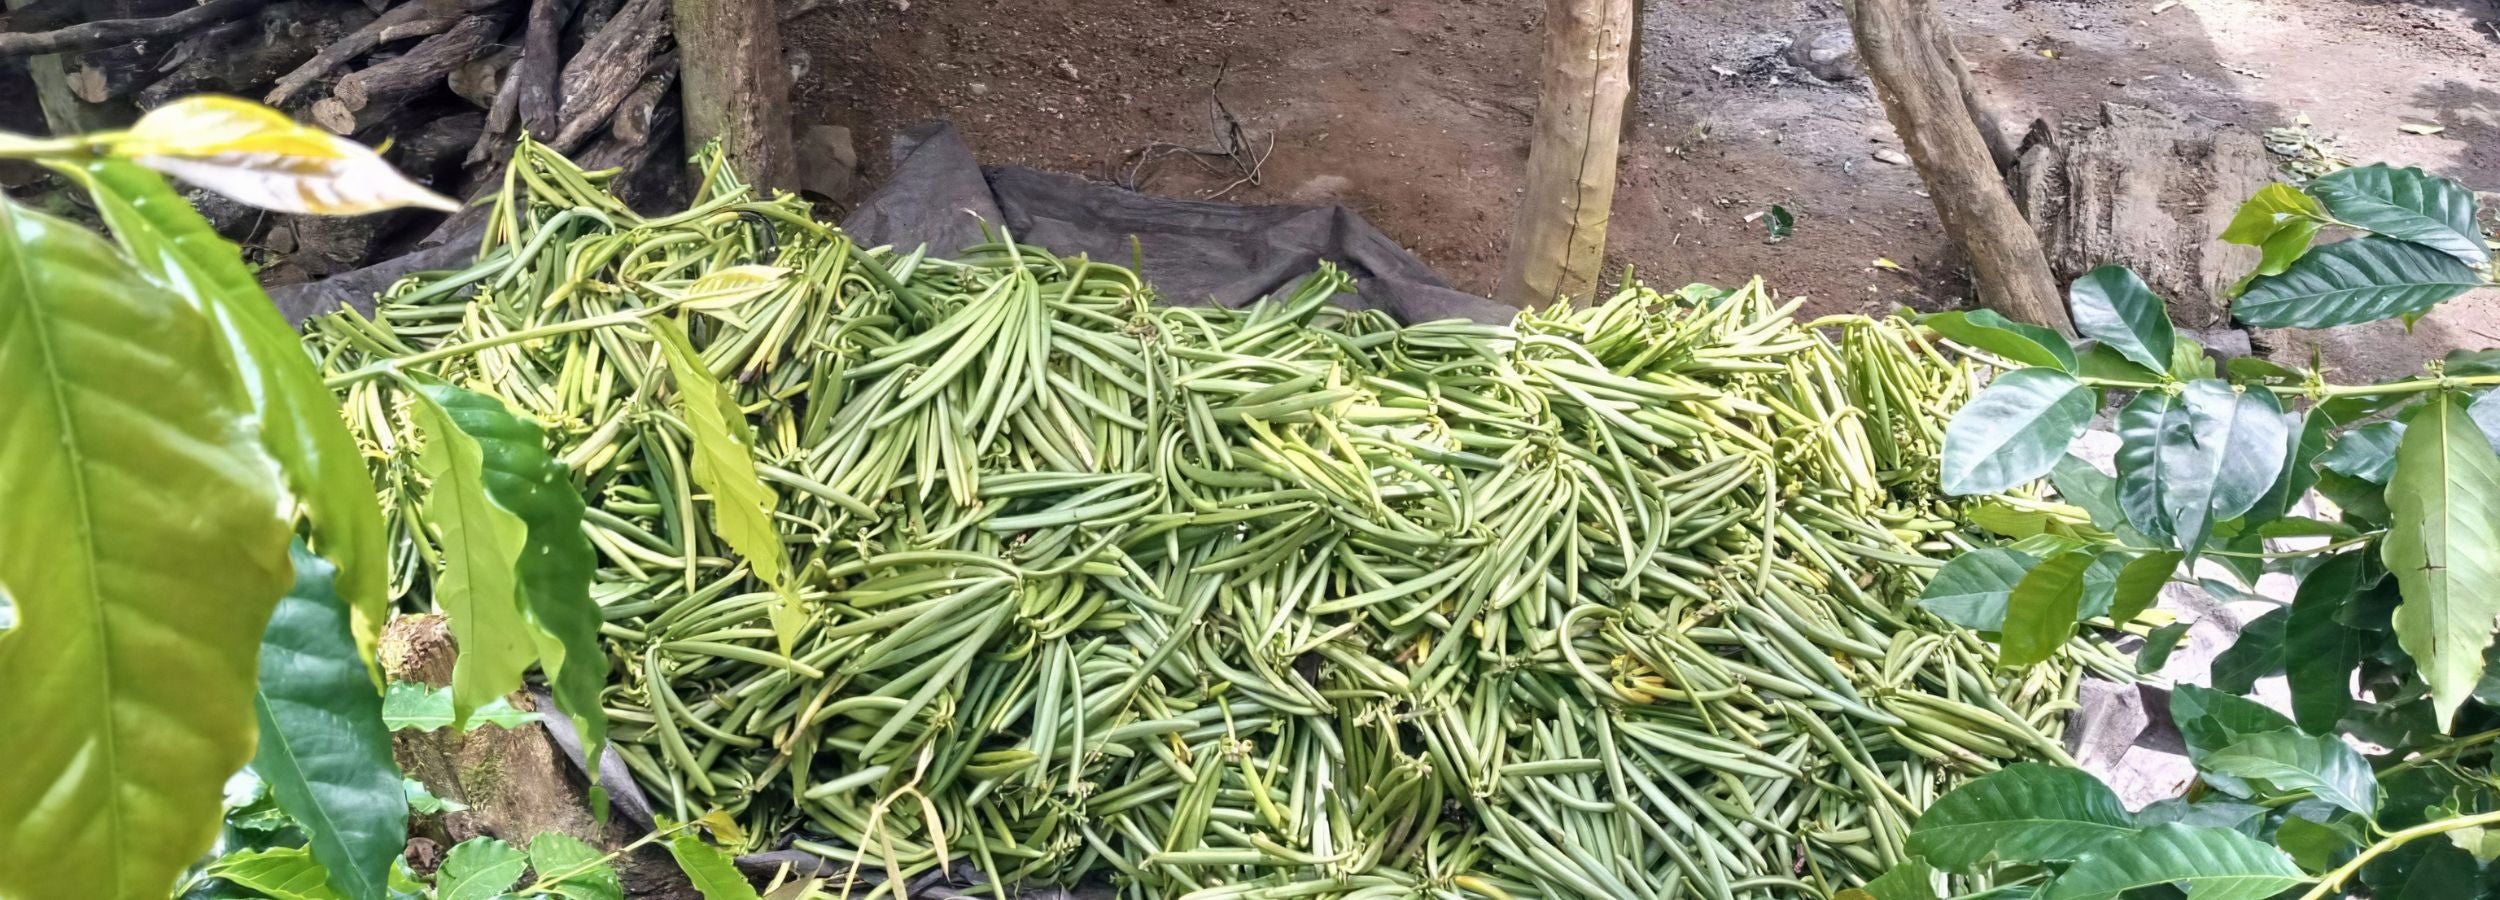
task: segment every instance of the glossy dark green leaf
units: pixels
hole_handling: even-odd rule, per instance
[[[370,659],[386,614],[387,536],[372,479],[335,399],[297,335],[260,286],[235,245],[225,239],[157,174],[126,160],[103,158],[56,169],[87,186],[101,217],[143,273],[214,320],[231,359],[251,376],[243,380],[253,409],[259,417],[262,443],[279,465],[293,497],[311,523],[314,550],[340,567],[339,589],[354,612],[359,652]]]
[[[437,900],[490,900],[504,894],[527,869],[528,859],[522,851],[505,842],[489,837],[475,837],[454,846],[445,857],[435,879]]]
[[[2254,701],[2201,686],[2183,684],[2174,686],[2171,699],[2171,713],[2185,743],[2191,761],[2201,761],[2206,755],[2236,742],[2249,735],[2294,728],[2293,722],[2281,714]]]
[[[2342,169],[2311,181],[2306,188],[2339,221],[2383,235],[2426,246],[2471,264],[2488,263],[2490,257],[2476,222],[2476,202],[2474,192],[2452,181],[2429,174],[2418,168],[2395,168],[2380,164]]]
[[[2247,384],[2253,383],[2298,384],[2306,380],[2308,373],[2259,356],[2232,357],[2224,363],[2223,370],[2226,377],[2235,383]]]
[[[2083,577],[2096,558],[2096,554],[2079,550],[2044,560],[2026,573],[2010,592],[2000,639],[2000,664],[2010,667],[2028,666],[2047,660],[2073,635],[2085,586]]]
[[[528,850],[531,869],[540,883],[561,878],[552,888],[554,893],[569,900],[623,900],[624,890],[617,872],[603,860],[601,852],[578,839],[560,832],[546,832],[531,838]]]
[[[2116,532],[2129,528],[2129,522],[2119,504],[2115,477],[2100,470],[2084,459],[2068,453],[2055,463],[2047,476],[2059,499],[2086,511],[2095,526],[2106,531]]]
[[[411,682],[392,682],[385,691],[382,715],[384,725],[392,731],[405,730],[428,732],[453,725],[455,715],[451,690],[447,688],[434,688]],[[516,728],[540,719],[540,713],[517,710],[503,697],[498,697],[472,712],[466,721],[463,731],[473,731],[482,727]]]
[[[383,726],[381,699],[359,654],[350,609],[332,586],[336,568],[297,543],[291,552],[296,584],[277,606],[260,645],[259,687],[255,703],[260,735],[253,766],[283,810],[303,827],[314,859],[324,866],[337,893],[350,898],[385,897],[388,871],[405,847],[408,808],[388,730]]]
[[[0,507],[0,575],[17,619],[0,646],[0,897],[160,898],[216,838],[223,784],[252,757],[252,697],[259,639],[288,581],[287,532],[275,470],[255,432],[249,399],[210,318],[157,287],[101,238],[63,221],[0,200]]]
[[[2401,316],[2417,316],[2440,302],[2472,289],[2481,281],[2474,270],[2453,256],[2422,245],[2375,236],[2364,236],[2311,249],[2282,274],[2257,278],[2233,304],[2233,313],[2240,322],[2257,327],[2325,328]]]
[[[2134,816],[2139,827],[2170,823],[2192,826],[2226,828],[2256,837],[2269,811],[2258,805],[2227,800],[2206,799],[2192,802],[2182,797],[2170,797],[2147,805]]]
[[[2072,372],[2078,366],[2072,347],[2055,331],[2041,326],[2011,321],[1992,309],[1935,313],[1919,317],[1919,323],[1932,329],[1947,339],[2023,365],[2047,367]]]
[[[1900,863],[1866,884],[1863,888],[1843,891],[1835,895],[1835,900],[1940,900],[1934,886],[1935,871],[1927,865],[1915,859]]]
[[[751,883],[737,870],[732,859],[724,852],[704,842],[694,834],[682,832],[671,837],[667,843],[668,850],[690,882],[705,900],[758,900],[758,895]]]
[[[2161,502],[2168,486],[2159,456],[2164,424],[2179,407],[2177,396],[2150,391],[2139,394],[2118,410],[2114,425],[2122,443],[2114,456],[2118,502],[2132,526],[2144,535],[2167,541],[2175,532]]]
[[[2406,844],[2364,866],[2361,871],[2361,880],[2368,885],[2373,900],[2454,900],[2458,898],[2481,898],[2491,896],[2482,878],[2482,868],[2470,854],[2443,841],[2421,840]]]
[[[343,896],[330,885],[334,878],[305,848],[272,848],[263,850],[238,852],[221,857],[208,866],[206,875],[233,883],[269,900],[339,900]],[[376,894],[344,896],[386,896]]]
[[[2442,393],[2415,412],[2396,452],[2396,469],[2387,492],[2392,524],[2381,546],[2386,567],[2398,580],[2404,601],[2395,611],[2393,623],[2400,645],[2415,660],[2437,706],[2441,725],[2446,726],[2480,681],[2496,621],[2500,621],[2500,527],[2500,459],[2455,398]]]
[[[2319,456],[2318,465],[2328,470],[2383,486],[2393,474],[2395,463],[2395,450],[2402,436],[2404,427],[2401,422],[2379,422],[2348,430],[2337,437],[2332,446]]]
[[[565,467],[548,452],[539,426],[513,415],[497,398],[438,383],[420,384],[419,391],[478,452],[476,478],[495,514],[484,517],[494,525],[495,545],[487,552],[500,554],[517,545],[511,564],[527,559],[513,574],[509,601],[524,624],[522,666],[532,650],[548,677],[551,695],[574,724],[594,765],[605,740],[606,722],[599,696],[606,683],[607,658],[597,636],[601,615],[587,592],[595,557],[582,526],[584,504]],[[472,695],[463,690],[459,667],[467,666],[471,650],[466,638],[461,638],[462,655],[455,668],[454,697],[456,713]],[[496,697],[518,687],[516,671],[507,687],[498,669]],[[521,526],[516,544],[510,527],[514,521]],[[460,623],[454,614],[455,637],[460,637]]]
[[[1939,569],[1918,601],[1920,606],[1944,620],[1976,631],[1993,632],[2002,628],[2010,593],[2038,560],[2031,556],[2005,547],[1981,547],[1956,556]]]
[[[1959,495],[1999,493],[2045,475],[2086,427],[2097,405],[2095,392],[2066,373],[2042,367],[2005,372],[1960,410],[1948,425],[1942,459],[1941,485],[1947,493]]]
[[[2335,555],[2303,577],[2291,605],[2283,639],[2283,654],[2295,721],[2312,734],[2331,734],[2352,706],[2351,673],[2360,660],[2361,634],[2336,620],[2344,604],[2359,591],[2365,553],[2355,552]]]
[[[431,487],[425,516],[439,530],[442,565],[433,582],[435,604],[445,612],[448,626],[460,651],[454,669],[452,689],[456,722],[463,722],[472,710],[519,689],[535,654],[529,626],[520,613],[518,564],[528,532],[525,522],[490,498],[486,482],[485,451],[446,408],[421,391],[411,414],[424,436],[418,465]]]
[[[2322,872],[2340,863],[2356,846],[2338,829],[2297,816],[2288,816],[2277,828],[2275,843],[2306,871]]]
[[[2257,680],[2281,672],[2284,667],[2284,633],[2290,614],[2290,607],[2278,606],[2246,624],[2232,645],[2214,658],[2211,664],[2211,684],[2217,690],[2234,694],[2248,694]]]
[[[2069,288],[2069,302],[2075,328],[2080,334],[2114,350],[2151,370],[2167,369],[2174,349],[2174,330],[2165,305],[2135,273],[2125,267],[2112,265],[2096,268],[2076,279]]]
[[[2196,380],[2184,386],[2177,405],[2164,416],[2155,458],[2161,473],[2161,510],[2190,561],[2194,561],[2214,525],[2242,514],[2257,502],[2283,473],[2290,445],[2289,427],[2270,391],[2239,392],[2220,380]]]
[[[2117,579],[2127,564],[2136,557],[2132,551],[2107,549],[2097,551],[2094,560],[2086,569],[2083,577],[2084,589],[2077,613],[2077,622],[2092,620],[2108,615],[2115,600]]]
[[[2174,623],[2150,630],[2138,652],[2135,670],[2140,674],[2151,674],[2162,670],[2176,646],[2192,627],[2193,623],[2183,622]]]
[[[2129,359],[2114,348],[2096,344],[2078,349],[2075,373],[2083,378],[2122,382],[2145,383],[2161,381],[2166,377],[2161,370],[2147,368]]]
[[[2375,776],[2367,761],[2337,736],[2307,734],[2294,728],[2248,735],[2205,756],[2198,764],[2200,768],[2268,786],[2271,794],[2300,791],[2366,818],[2374,816],[2379,802]]]
[[[2316,461],[2326,448],[2331,424],[2322,417],[2308,416],[2296,412],[2287,414],[2296,424],[2288,429],[2290,445],[2287,450],[2284,470],[2262,496],[2243,516],[2245,524],[2262,529],[2286,515],[2314,486],[2317,478]]]
[[[2119,572],[2113,584],[2113,597],[2108,614],[2114,623],[2123,624],[2131,621],[2155,604],[2163,587],[2168,582],[2184,555],[2175,551],[2154,551],[2129,560]]]
[[[2037,763],[2018,763],[1973,780],[1941,796],[1919,818],[1906,843],[1906,850],[1945,871],[1964,872],[1984,862],[2016,863],[2078,859],[2108,840],[2133,833],[2135,824],[2114,793],[2097,779],[2080,770]]]
[[[2260,900],[2308,880],[2290,858],[2281,851],[2231,829],[2162,824],[2102,844],[2051,881],[2041,892],[2041,900],[2112,900],[2130,891],[2167,884],[2185,883],[2195,900]]]
[[[2346,519],[2356,521],[2372,528],[2384,527],[2389,523],[2391,514],[2386,499],[2384,486],[2330,471],[2319,471],[2315,488],[2318,493],[2333,503]]]

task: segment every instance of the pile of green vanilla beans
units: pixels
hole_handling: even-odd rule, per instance
[[[1334,305],[1348,279],[1327,268],[1243,311],[1163,304],[1132,269],[1000,241],[949,258],[857,246],[792,198],[761,200],[716,165],[693,208],[657,219],[637,216],[562,157],[523,145],[478,266],[401,282],[370,317],[345,312],[312,323],[307,342],[335,373],[391,361],[494,396],[543,425],[584,493],[615,680],[604,697],[618,751],[656,806],[681,821],[725,809],[762,848],[791,846],[903,881],[942,866],[1004,894],[1046,885],[1112,884],[1127,898],[1822,898],[1900,861],[1907,824],[1942,791],[2013,760],[2054,759],[2083,668],[2126,671],[2104,647],[2076,641],[2051,665],[2000,671],[1991,646],[1920,611],[1913,599],[1962,540],[1932,479],[1944,422],[1971,390],[1972,372],[1906,322],[1842,316],[1803,323],[1759,286],[1660,293],[1635,285],[1595,307],[1523,311],[1513,324],[1402,323]],[[778,594],[716,533],[653,322],[678,322],[742,411],[805,616],[786,653],[771,622]],[[371,378],[345,396],[396,517],[396,591],[422,608],[437,557],[413,510],[426,500],[402,383]]]

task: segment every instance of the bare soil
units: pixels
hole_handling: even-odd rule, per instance
[[[1340,203],[1360,212],[1464,290],[1490,290],[1514,212],[1533,111],[1540,4],[1515,0],[1285,0],[1242,5],[1180,0],[831,0],[793,19],[785,36],[797,77],[800,118],[852,127],[874,183],[893,132],[936,117],[955,120],[982,160],[1088,175],[1159,194],[1261,203]],[[1823,312],[1956,307],[1969,289],[1914,171],[1896,160],[1899,144],[1862,77],[1826,81],[1796,67],[1789,45],[1846,29],[1833,0],[1661,0],[1644,10],[1636,97],[1610,232],[1610,257],[1656,283],[1735,282],[1759,274]],[[2089,121],[2104,101],[2139,105],[2258,133],[2305,118],[2352,160],[2416,163],[2486,189],[2500,185],[2500,0],[1940,0],[1964,55],[2016,134],[2036,117]],[[2433,315],[2412,332],[2366,329],[2328,348],[2359,374],[2399,374],[2451,344],[2500,344],[2500,300],[2471,296]],[[1793,237],[1772,244],[1758,216],[1777,203],[1798,217]],[[1230,122],[1246,136],[1230,157],[1181,152],[1224,149]],[[2400,130],[2404,122],[2444,126],[2428,136]]]

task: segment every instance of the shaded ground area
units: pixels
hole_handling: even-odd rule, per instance
[[[1540,4],[1507,0],[1292,0],[1239,6],[1172,0],[829,0],[789,25],[802,117],[853,127],[873,181],[892,131],[936,116],[954,118],[983,160],[1078,173],[1159,194],[1261,203],[1341,203],[1361,212],[1464,290],[1490,290],[1514,209],[1532,113]],[[1759,272],[1824,312],[1955,306],[1969,293],[1913,170],[1892,162],[1899,145],[1862,78],[1821,79],[1795,65],[1792,43],[1841,37],[1841,7],[1827,0],[1686,0],[1650,3],[1644,14],[1638,86],[1610,239],[1610,257],[1660,282],[1737,281]],[[1940,0],[1965,55],[2017,134],[2035,115],[2087,121],[2103,101],[2142,105],[2259,133],[2304,116],[2351,160],[2412,162],[2500,189],[2500,7],[2494,0]],[[2400,374],[2447,343],[2500,344],[2500,300],[2475,296],[2450,305],[2407,334],[2392,325],[2338,338],[2330,354],[2366,374]],[[1794,237],[1770,244],[1757,216],[1778,203],[1798,216]],[[2430,136],[2400,131],[2403,122],[2443,126]]]

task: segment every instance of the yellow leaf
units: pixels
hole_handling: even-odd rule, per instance
[[[715,842],[727,846],[743,846],[746,840],[743,830],[730,814],[722,810],[714,810],[698,818],[693,823],[708,832]]]
[[[265,106],[229,97],[196,96],[169,103],[146,114],[129,131],[104,139],[113,154],[247,204],[281,212],[350,215],[408,206],[456,211],[456,203],[405,178],[372,150],[344,137],[301,125]]]
[[[1884,257],[1879,257],[1871,262],[1872,266],[1877,268],[1895,271],[1903,271],[1903,267],[1894,261]]]
[[[670,299],[687,308],[699,310],[716,310],[729,308],[767,293],[782,282],[789,273],[789,269],[764,265],[750,264],[729,267],[701,276],[682,289],[675,290],[650,286],[652,291]]]

